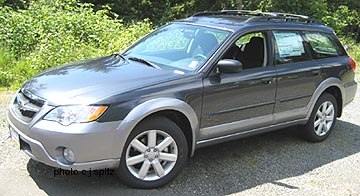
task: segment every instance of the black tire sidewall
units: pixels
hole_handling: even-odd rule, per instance
[[[333,129],[335,125],[338,112],[338,107],[337,102],[334,96],[328,93],[325,93],[321,95],[317,101],[314,107],[310,117],[305,127],[305,139],[312,142],[319,142],[324,140],[329,136]],[[314,127],[315,116],[320,106],[326,101],[330,101],[333,104],[334,108],[334,117],[332,125],[330,129],[326,134],[322,136],[318,136],[315,132]]]
[[[151,117],[144,120],[137,125],[131,133],[128,138],[123,148],[119,168],[117,169],[117,173],[121,180],[126,184],[132,187],[137,188],[157,188],[166,184],[173,180],[180,172],[186,164],[188,153],[188,147],[185,136],[182,131],[176,123],[165,117]],[[137,178],[131,174],[127,167],[126,162],[126,153],[128,146],[133,139],[138,135],[147,130],[160,130],[165,132],[171,136],[175,140],[178,150],[178,157],[175,165],[173,169],[165,176],[157,180],[153,181],[145,181]]]

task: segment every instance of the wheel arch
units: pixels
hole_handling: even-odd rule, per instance
[[[337,117],[341,117],[343,107],[343,103],[342,94],[339,87],[335,86],[331,86],[324,90],[325,91],[321,94],[328,93],[334,96],[337,102],[337,106],[338,110]]]
[[[313,109],[315,105],[315,104],[321,95],[325,93],[328,93],[333,95],[337,101],[338,111],[337,117],[340,117],[342,113],[343,103],[344,98],[345,100],[345,95],[344,93],[345,91],[342,83],[340,79],[332,77],[327,79],[320,83],[320,84],[316,89],[309,103],[309,105],[306,117],[309,118]]]
[[[195,150],[196,138],[196,134],[199,128],[199,121],[197,116],[195,112],[190,105],[183,101],[178,99],[172,98],[158,98],[156,99],[149,100],[137,106],[129,112],[127,116],[122,120],[116,130],[118,131],[117,137],[114,141],[114,149],[123,149],[125,144],[126,140],[136,125],[146,118],[153,116],[158,115],[164,116],[175,122],[182,130],[185,136],[188,143],[189,151],[190,156],[193,156]],[[121,157],[122,150],[119,155]]]
[[[186,139],[189,151],[189,155],[192,156],[193,154],[192,149],[194,148],[193,144],[193,140],[194,140],[191,125],[189,120],[187,116],[180,112],[181,111],[168,109],[167,110],[163,110],[155,112],[149,115],[143,119],[141,120],[145,120],[147,118],[154,116],[162,116],[167,118],[176,123],[180,128],[184,134],[184,135]]]

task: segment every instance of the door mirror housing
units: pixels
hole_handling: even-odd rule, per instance
[[[242,71],[243,67],[241,62],[237,60],[231,59],[221,59],[217,64],[218,69],[220,73],[237,73]]]

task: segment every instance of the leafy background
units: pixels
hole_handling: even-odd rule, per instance
[[[197,12],[206,11],[213,11],[225,9],[242,9],[284,12],[308,15],[332,27],[348,50],[349,54],[360,64],[360,61],[360,1],[356,0],[344,0],[340,1],[330,0],[219,0],[215,2],[204,0],[190,0],[186,1],[172,0],[144,0],[140,1],[136,0],[46,0],[29,1],[17,0],[0,0],[0,88],[11,89],[17,88],[26,80],[42,70],[76,60],[111,54],[123,50],[136,40],[148,33],[158,26],[173,20],[189,16]]]

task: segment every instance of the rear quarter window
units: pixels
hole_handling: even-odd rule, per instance
[[[322,58],[335,57],[341,55],[341,51],[337,44],[335,42],[331,37],[332,36],[324,34],[318,33],[305,33],[305,35],[308,40],[310,45],[311,45],[315,58]]]

